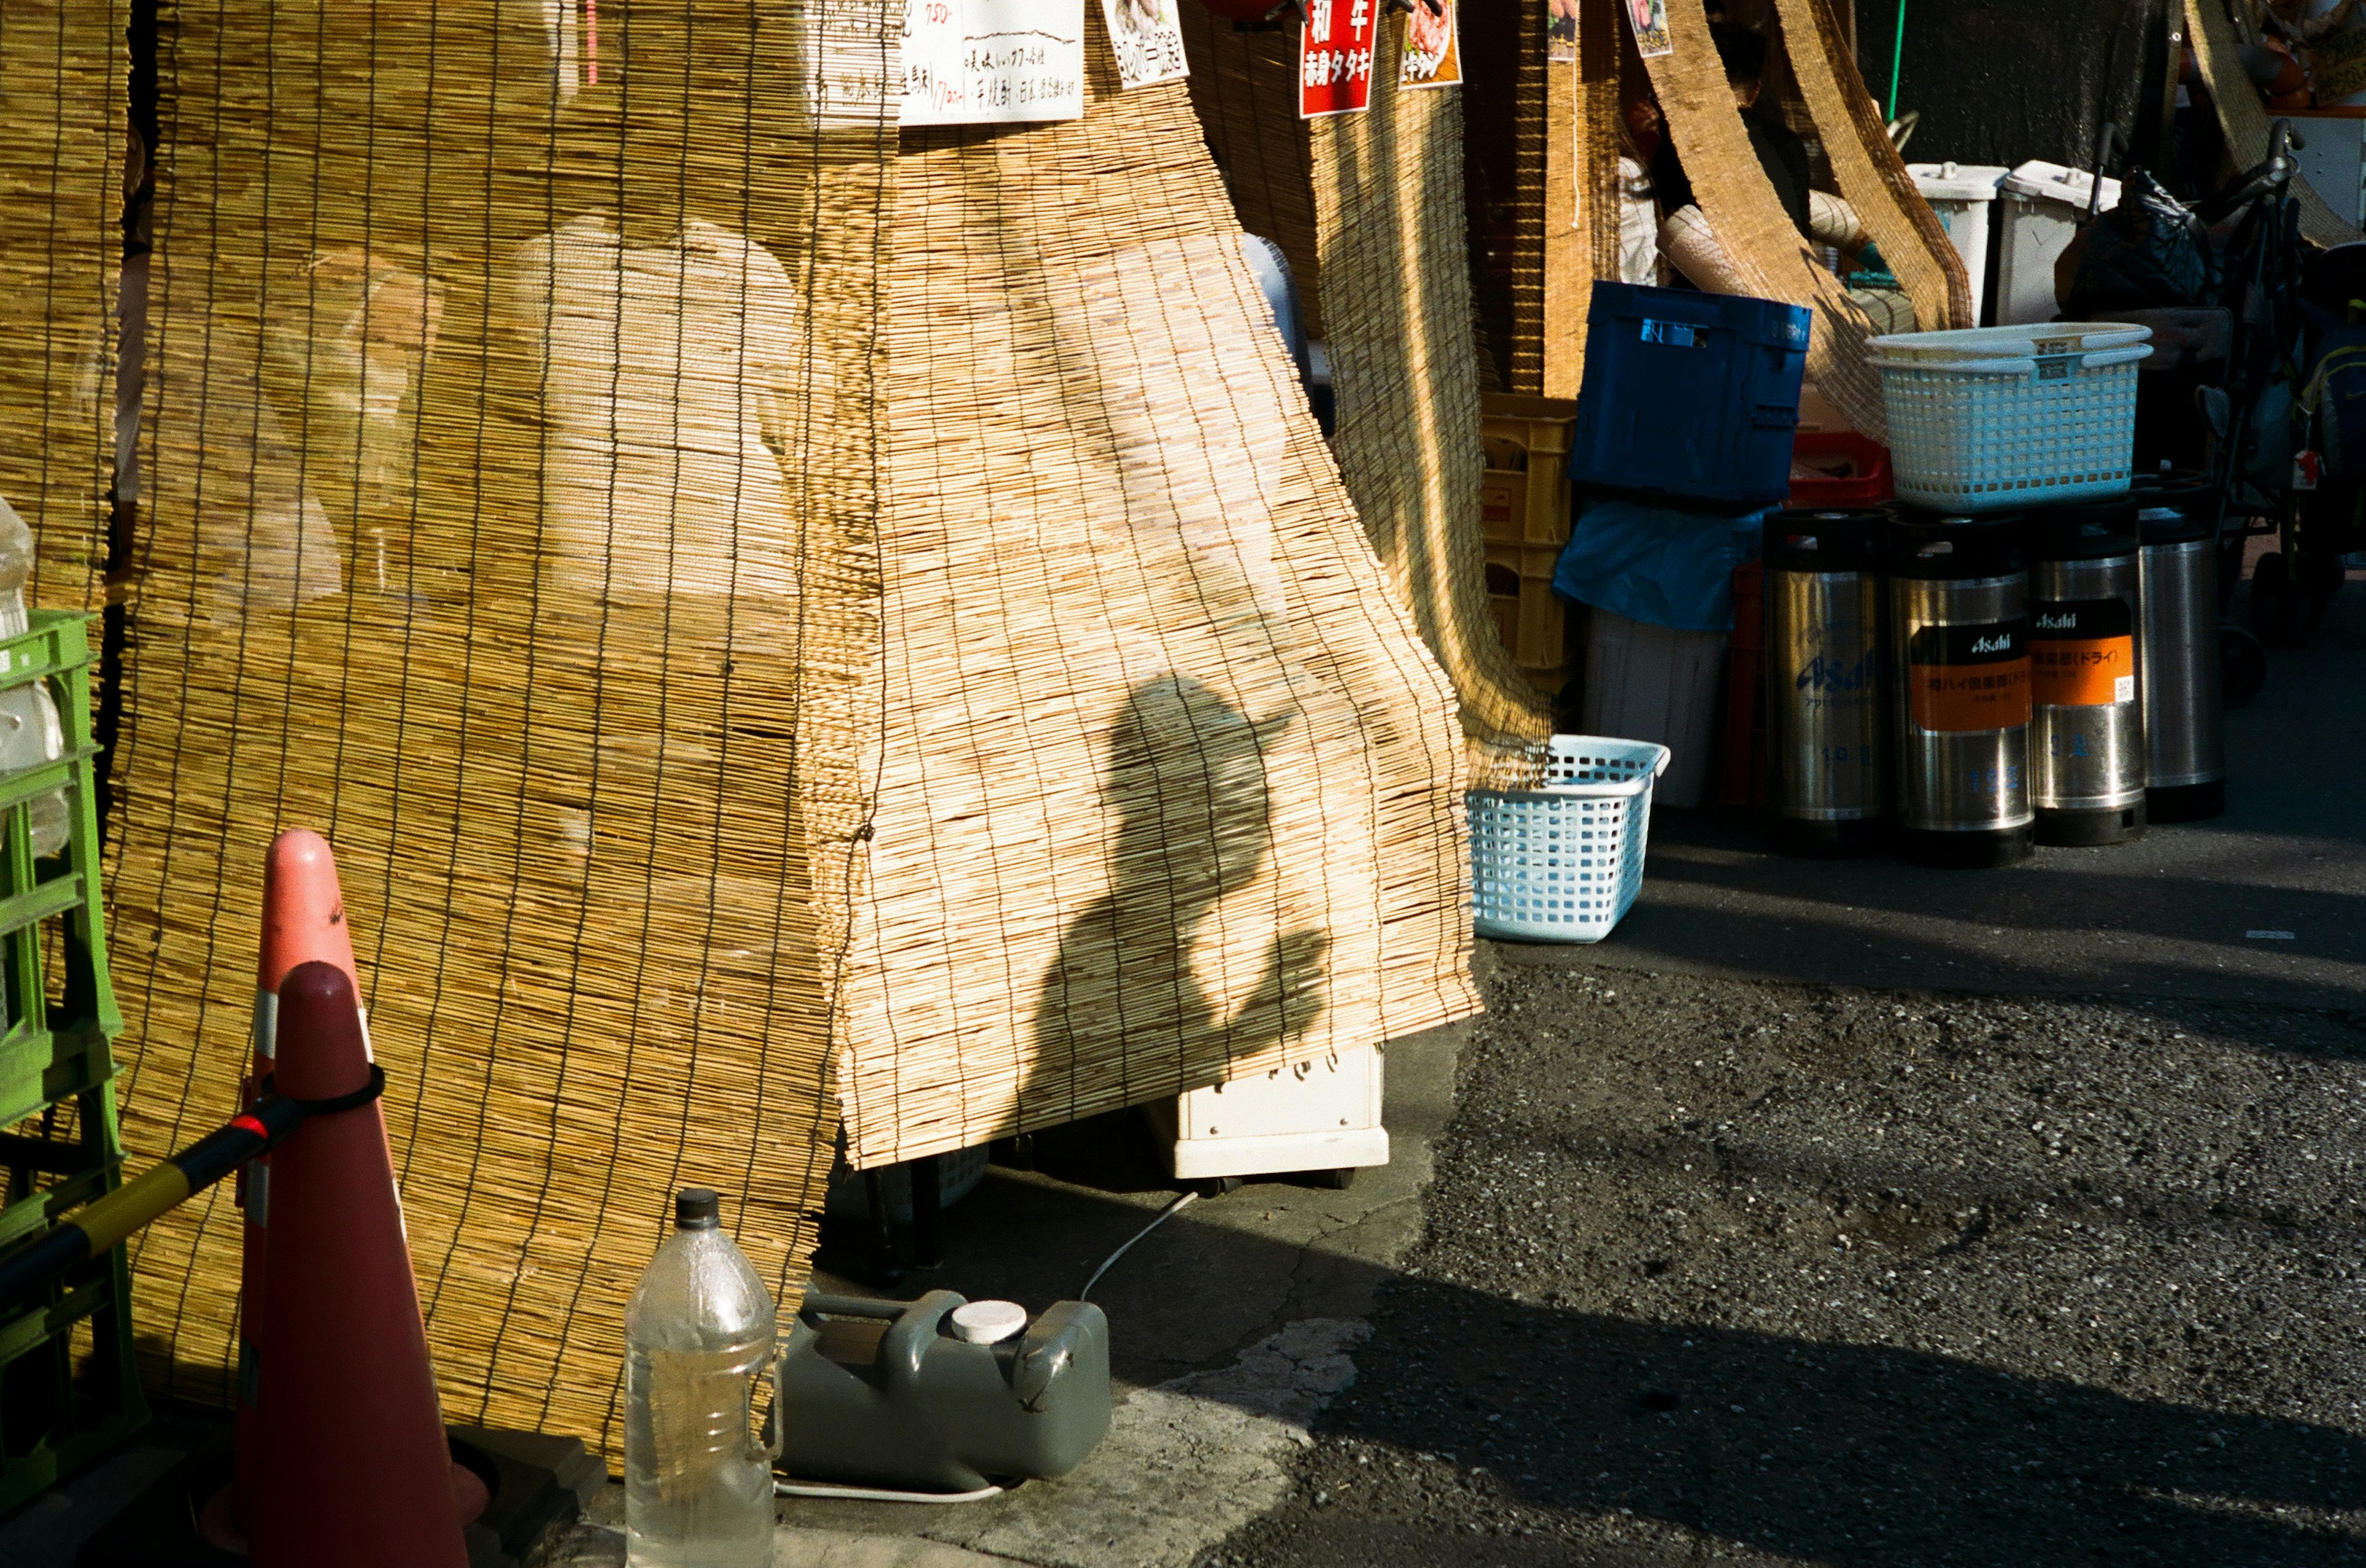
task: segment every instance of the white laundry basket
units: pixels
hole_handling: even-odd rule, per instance
[[[1898,499],[1932,509],[1974,513],[2122,493],[2131,481],[2138,362],[2149,355],[2149,327],[2124,323],[2063,323],[1886,335],[1870,340],[1868,359],[1881,373]]]
[[[1467,798],[1471,843],[1474,931],[1483,938],[1590,943],[1605,937],[1633,905],[1642,878],[1653,783],[1669,763],[1669,749],[1655,743],[1588,736],[1556,735],[1547,744],[1541,789],[1472,789]]]

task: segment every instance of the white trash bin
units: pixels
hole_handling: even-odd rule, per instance
[[[1993,257],[1991,243],[1991,214],[2000,186],[2011,172],[2005,167],[1951,164],[1910,164],[1907,168],[1965,265],[1969,276],[1973,321],[1959,325],[1984,325]]]
[[[1586,674],[1582,710],[1583,728],[1590,734],[1660,744],[1673,754],[1656,785],[1658,803],[1683,809],[1706,804],[1716,715],[1729,633],[1668,628],[1622,616],[1596,606],[1589,609]]]
[[[2051,321],[2059,312],[2055,282],[2055,264],[2068,246],[2086,214],[2093,186],[2090,173],[2034,160],[2014,169],[2001,183],[2000,217],[2002,226],[1995,281],[1997,302],[1993,316],[1997,326]],[[2115,208],[2120,198],[2120,182],[2104,179],[2101,210]]]

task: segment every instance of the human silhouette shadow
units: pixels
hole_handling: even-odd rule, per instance
[[[1020,1090],[1019,1111],[1026,1122],[1063,1122],[1107,1105],[1082,1106],[1076,1090],[1097,1065],[1115,1062],[1125,1104],[1138,1098],[1125,1081],[1144,1054],[1166,1044],[1179,1056],[1180,1083],[1187,1088],[1222,1080],[1233,1060],[1304,1034],[1321,1014],[1327,933],[1313,928],[1276,929],[1258,980],[1225,1017],[1192,964],[1192,948],[1222,902],[1255,881],[1271,852],[1270,789],[1266,753],[1295,716],[1291,710],[1255,722],[1202,681],[1175,672],[1137,683],[1115,716],[1109,740],[1105,804],[1120,818],[1110,857],[1110,889],[1071,921],[1040,989],[1035,1021],[1036,1070]],[[1065,1092],[1069,1104],[1048,1117],[1042,1096]]]

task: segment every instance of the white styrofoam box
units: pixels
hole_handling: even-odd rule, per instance
[[[1991,214],[2001,183],[2012,171],[2003,167],[1949,164],[1911,164],[1907,166],[1926,203],[1930,205],[1968,272],[1973,318],[1971,325],[1983,321],[1991,268]]]
[[[1390,1145],[1383,1123],[1383,1050],[1375,1045],[1350,1048],[1324,1058],[1190,1091],[1148,1108],[1166,1144],[1173,1174],[1180,1180],[1386,1165]]]
[[[2289,114],[2305,144],[2293,151],[2304,179],[2337,215],[2354,227],[2366,220],[2366,117],[2304,112]]]
[[[2000,183],[1999,220],[2003,225],[1997,265],[1995,325],[2051,321],[2058,313],[2054,267],[2086,216],[2094,183],[2090,172],[2034,160],[2017,167]],[[2115,208],[2120,198],[2120,182],[2108,178],[2104,180],[2100,211]]]
[[[1718,691],[1729,634],[1667,628],[1591,608],[1582,728],[1589,734],[1652,742],[1667,747],[1672,755],[1654,789],[1658,803],[1674,807],[1697,807],[1705,802]]]

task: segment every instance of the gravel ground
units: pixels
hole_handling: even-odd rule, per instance
[[[2366,1563],[2366,1350],[2358,1168],[2366,1152],[2366,1015],[2196,1003],[1966,998],[1494,967],[1486,979],[1493,1012],[1468,1046],[1422,1245],[1382,1303],[1354,1386],[1330,1409],[1288,1502],[1203,1557],[1203,1565],[1834,1563]]]

